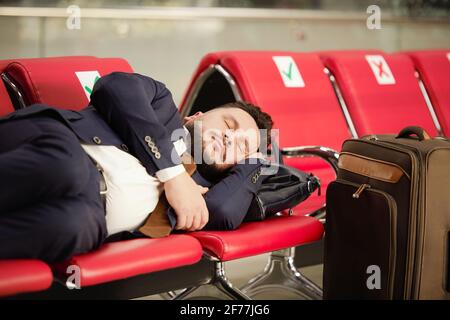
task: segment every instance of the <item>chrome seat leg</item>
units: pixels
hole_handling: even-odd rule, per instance
[[[166,292],[159,294],[162,299],[167,300],[172,300],[177,294],[177,292],[175,291],[169,291],[167,292]],[[183,292],[185,290],[184,288]]]
[[[281,250],[271,253],[268,264],[266,266],[263,272],[248,282],[245,286],[241,288],[241,291],[251,297],[261,293],[276,289],[286,290],[293,293],[301,296],[307,299],[316,300],[322,299],[322,289],[298,271],[294,264],[294,248]]]
[[[217,262],[215,268],[216,266],[216,270],[215,279],[213,285],[218,288],[221,292],[225,294],[229,297],[234,300],[251,300],[247,295],[237,288],[236,288],[230,283],[226,277],[224,267],[222,262]]]
[[[212,258],[214,265],[214,274],[210,282],[194,287],[188,288],[184,290],[180,293],[175,295],[174,291],[170,293],[172,300],[194,299],[199,296],[201,297],[205,297],[205,295],[197,294],[196,296],[196,291],[202,291],[198,289],[203,289],[207,286],[213,286],[218,292],[223,294],[227,297],[233,300],[251,300],[247,295],[236,288],[230,283],[225,274],[224,263],[213,258]],[[214,294],[208,293],[207,298],[223,299],[223,296]]]

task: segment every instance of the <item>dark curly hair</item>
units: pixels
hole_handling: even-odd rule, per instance
[[[271,142],[271,130],[273,126],[273,121],[270,115],[262,110],[260,107],[244,101],[238,101],[236,102],[228,103],[221,106],[218,108],[238,108],[248,113],[255,121],[259,129],[265,129],[267,134],[261,137],[261,141],[265,140],[268,147]]]

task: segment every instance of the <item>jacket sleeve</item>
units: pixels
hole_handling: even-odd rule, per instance
[[[149,77],[138,74],[115,72],[99,79],[94,86],[91,96],[91,103],[108,124],[119,136],[128,147],[131,153],[139,159],[149,174],[154,175],[157,171],[182,164],[171,140],[171,134],[157,116],[157,112],[165,112],[169,121],[178,121],[180,128],[182,127],[181,120],[171,94],[164,84]]]
[[[209,211],[209,221],[203,230],[232,230],[238,228],[244,219],[250,206],[253,197],[261,186],[263,179],[261,172],[262,166],[265,164],[259,159],[256,164],[244,163],[239,163],[233,167],[228,176],[223,179],[208,190],[204,197]]]

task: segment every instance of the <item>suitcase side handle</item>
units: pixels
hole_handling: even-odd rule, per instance
[[[399,134],[395,137],[398,138],[410,138],[412,134],[413,135],[416,135],[419,139],[419,141],[427,140],[431,139],[431,138],[427,132],[422,128],[417,126],[408,126],[401,130]]]

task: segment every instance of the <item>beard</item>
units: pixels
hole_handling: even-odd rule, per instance
[[[195,160],[197,170],[203,178],[214,184],[226,177],[231,168],[222,168],[214,163],[210,164],[203,158],[205,157],[203,140],[201,135],[201,131],[195,132],[194,127],[194,121],[185,124],[185,126],[188,131],[190,135],[187,140],[187,150],[190,154]],[[194,156],[200,154],[201,156],[200,160],[194,157]]]

